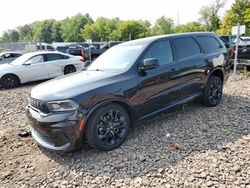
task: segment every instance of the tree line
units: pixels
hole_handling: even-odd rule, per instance
[[[23,42],[30,41],[37,41],[49,43],[56,42],[82,42],[88,39],[92,39],[94,41],[115,41],[120,40],[124,41],[150,36],[165,34],[184,32],[205,31],[212,31],[218,34],[230,34],[232,26],[236,25],[238,20],[242,25],[246,25],[247,29],[246,35],[250,35],[250,0],[235,0],[229,10],[227,10],[223,18],[219,18],[219,11],[224,7],[226,0],[216,0],[209,5],[202,7],[199,12],[200,17],[198,20],[181,25],[176,26],[171,18],[167,18],[163,16],[156,20],[155,24],[152,25],[149,20],[129,20],[125,21],[118,18],[111,19],[103,17],[99,17],[94,21],[89,14],[82,15],[80,13],[70,18],[59,21],[52,19],[42,21],[38,21],[31,24],[27,24],[10,30],[4,31],[2,37],[0,37],[0,42],[15,42],[19,41]]]

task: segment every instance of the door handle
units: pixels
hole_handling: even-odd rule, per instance
[[[169,71],[172,72],[176,71],[176,69],[174,68]]]

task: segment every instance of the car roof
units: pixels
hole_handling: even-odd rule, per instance
[[[188,33],[181,33],[175,34],[161,35],[149,37],[134,40],[119,44],[119,46],[128,45],[146,45],[157,40],[167,38],[183,37],[188,36],[195,36],[199,35],[199,36],[203,35],[206,36],[217,35],[213,32],[190,32]]]
[[[61,52],[55,51],[39,51],[35,52],[30,52],[25,54],[29,54],[31,56],[39,55],[50,54],[58,54],[72,56],[70,54],[66,54]]]

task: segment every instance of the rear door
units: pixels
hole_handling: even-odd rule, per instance
[[[60,54],[54,53],[48,53],[50,54],[45,54],[45,58],[46,62],[45,65],[48,70],[49,73],[49,77],[52,78],[59,76],[63,74],[63,70],[65,63],[65,61],[67,61],[68,56],[63,57],[65,56]]]
[[[140,112],[143,113],[138,115],[143,118],[147,116],[152,115],[156,112],[160,111],[167,107],[171,103],[175,101],[179,96],[178,88],[178,84],[179,80],[178,80],[177,76],[179,69],[179,65],[174,61],[171,43],[168,39],[163,41],[158,41],[149,47],[145,54],[141,60],[142,63],[146,59],[153,58],[157,58],[160,66],[158,68],[145,72],[145,74],[139,74],[138,78],[139,84],[138,90],[143,108]]]
[[[206,67],[205,60],[206,57],[204,53],[195,39],[191,36],[187,36],[183,37],[175,38],[173,42],[174,42],[175,50],[175,54],[180,67],[180,71],[181,81],[180,90],[181,94],[180,95],[181,99],[185,99],[185,98],[197,96],[201,94],[201,92],[205,78],[205,72],[204,72]]]
[[[26,62],[22,65],[18,71],[19,71],[19,73],[23,79],[24,82],[26,82],[40,80],[47,79],[48,77],[48,71],[46,67],[44,65],[44,57],[41,53],[41,55],[37,55],[31,58]]]

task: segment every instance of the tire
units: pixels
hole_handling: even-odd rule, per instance
[[[6,88],[6,89],[13,88],[17,87],[20,83],[20,81],[18,77],[14,75],[8,74],[10,75],[6,75],[2,77],[1,82],[1,87]]]
[[[89,120],[87,124],[86,137],[86,139],[89,145],[94,148],[105,151],[109,151],[114,149],[118,147],[123,144],[126,139],[128,135],[130,124],[130,120],[129,116],[127,112],[124,108],[119,105],[115,104],[108,104],[110,105],[103,106],[97,109],[92,115]]]
[[[222,96],[223,86],[222,79],[217,76],[211,76],[208,81],[204,91],[202,100],[202,104],[206,106],[213,107],[219,104],[220,101]]]
[[[75,66],[71,65],[67,65],[66,67],[65,65],[64,71],[64,75],[69,74],[75,72],[76,72],[76,70]]]

